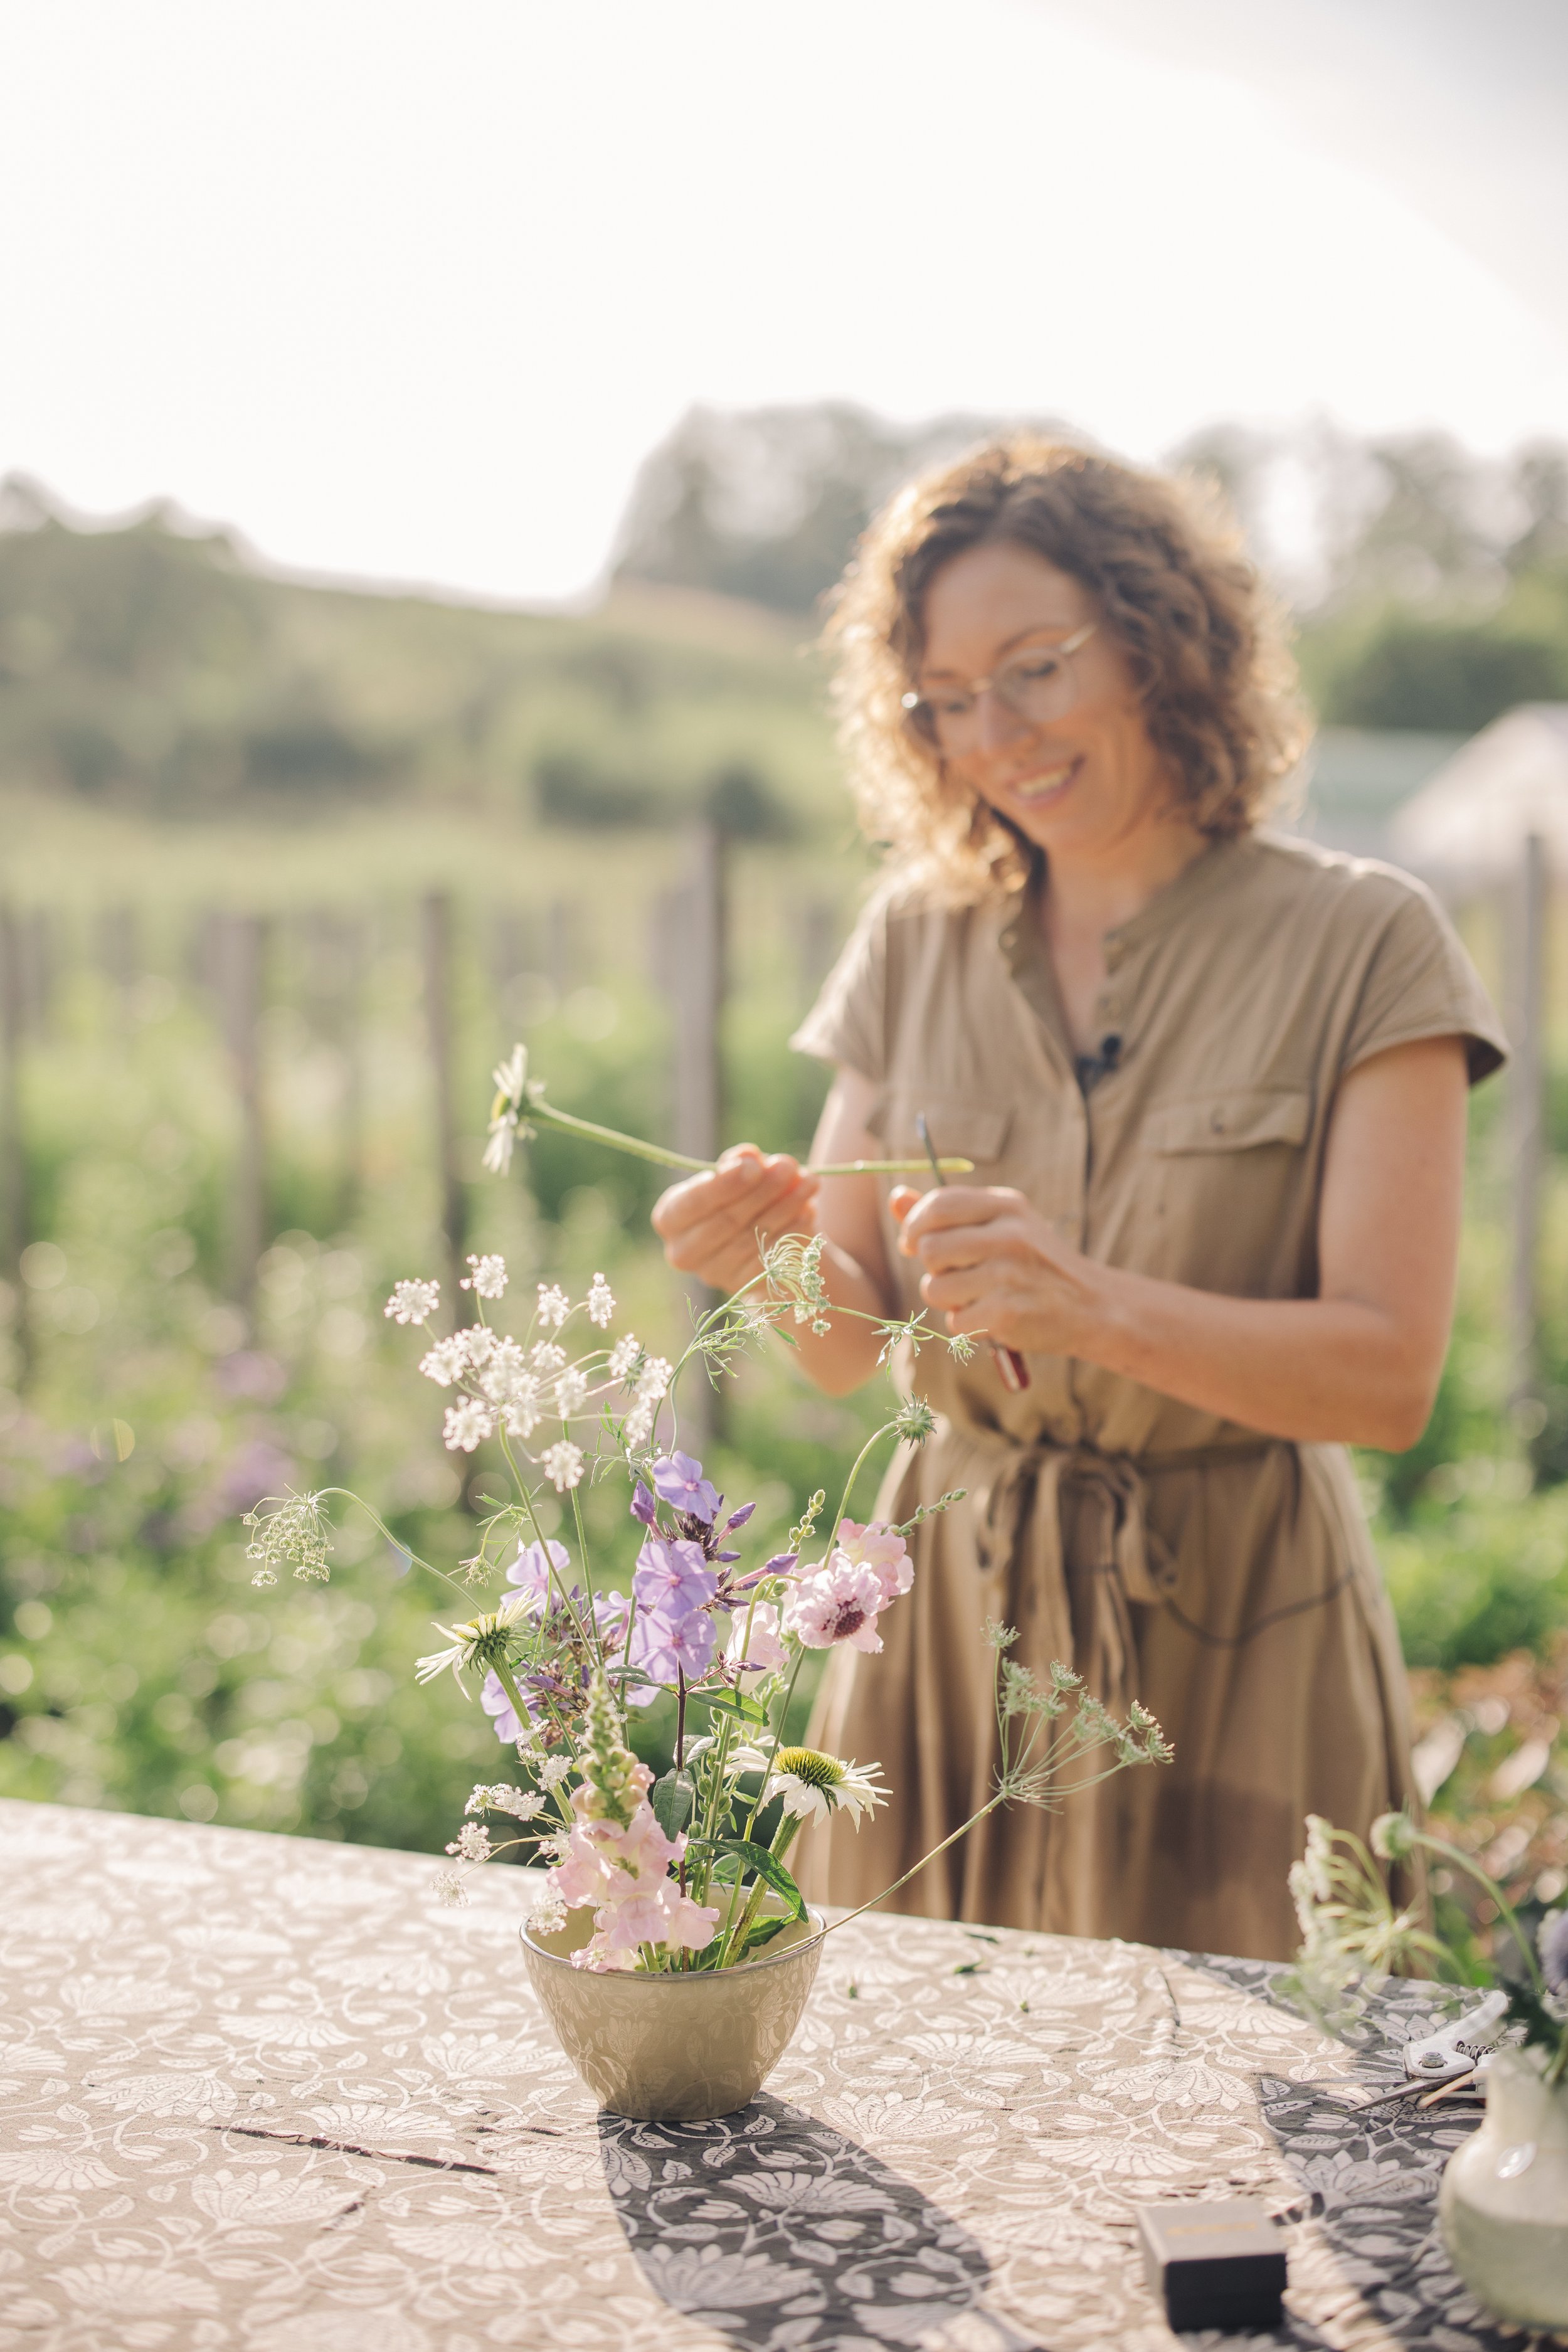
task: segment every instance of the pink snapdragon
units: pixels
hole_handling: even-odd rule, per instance
[[[700,1906],[684,1894],[671,1873],[686,1853],[685,1833],[670,1839],[661,1831],[645,1794],[653,1776],[638,1762],[629,1776],[640,1794],[626,1825],[591,1815],[595,1794],[586,1785],[574,1792],[572,1804],[578,1820],[565,1840],[562,1860],[547,1874],[551,1891],[568,1910],[593,1906],[595,1932],[587,1945],[573,1954],[573,1965],[599,1971],[633,1969],[644,1943],[677,1949],[702,1949],[714,1937],[720,1916],[718,1908]]]

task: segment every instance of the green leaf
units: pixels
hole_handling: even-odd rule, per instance
[[[805,1903],[792,1875],[783,1862],[766,1848],[737,1838],[722,1838],[715,1841],[693,1840],[689,1849],[700,1846],[735,1859],[743,1870],[747,1869],[783,1896],[790,1906],[792,1918],[804,1921],[807,1916]]]
[[[711,1711],[729,1714],[748,1724],[765,1725],[768,1719],[766,1709],[746,1694],[720,1691],[712,1694],[698,1694]]]
[[[742,1946],[742,1953],[760,1948],[772,1940],[790,1924],[789,1920],[779,1918],[760,1921],[753,1925]]]
[[[655,1781],[649,1792],[650,1806],[666,1837],[673,1839],[684,1829],[695,1811],[697,1792],[690,1773],[672,1769]]]

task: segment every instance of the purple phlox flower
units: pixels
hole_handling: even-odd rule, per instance
[[[741,1507],[727,1519],[725,1532],[729,1532],[744,1526],[754,1513],[757,1507],[754,1500]]]
[[[798,1561],[798,1553],[785,1552],[772,1557],[760,1567],[730,1583],[728,1590],[739,1593],[749,1592],[756,1584],[772,1577],[789,1578],[793,1573]]]
[[[656,1524],[658,1505],[656,1497],[640,1479],[636,1483],[629,1508],[632,1517],[650,1528]]]
[[[616,1591],[605,1594],[595,1594],[593,1610],[595,1625],[602,1643],[607,1648],[618,1647],[625,1638],[628,1603],[626,1597]]]
[[[694,1611],[702,1610],[717,1595],[718,1575],[707,1567],[700,1546],[691,1541],[650,1536],[640,1549],[633,1582],[637,1601],[645,1611],[675,1624]]]
[[[540,1608],[548,1608],[556,1595],[550,1573],[551,1566],[563,1577],[570,1563],[570,1556],[565,1547],[552,1540],[546,1545],[534,1541],[521,1548],[506,1571],[506,1581],[524,1591]]]
[[[710,1664],[717,1642],[717,1630],[712,1617],[705,1610],[693,1610],[675,1622],[662,1615],[639,1615],[635,1624],[629,1662],[654,1683],[668,1687],[676,1684],[679,1672],[684,1672],[689,1681],[701,1677]]]
[[[673,1455],[660,1459],[653,1466],[654,1484],[658,1496],[672,1507],[710,1527],[722,1499],[713,1486],[704,1477],[700,1462],[678,1451]]]
[[[494,1727],[499,1740],[503,1744],[511,1744],[523,1736],[526,1727],[520,1722],[514,1708],[497,1675],[492,1668],[488,1674],[480,1692],[480,1704],[485,1712],[494,1719]]]
[[[707,1555],[713,1562],[726,1564],[731,1563],[740,1559],[741,1554],[734,1550],[717,1550]]]

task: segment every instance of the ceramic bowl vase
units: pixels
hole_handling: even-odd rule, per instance
[[[521,1932],[530,1981],[569,2060],[601,2107],[629,2119],[671,2121],[702,2121],[736,2110],[755,2095],[779,2060],[796,2029],[816,1974],[825,1924],[819,1913],[789,1927],[752,1962],[720,1970],[674,1974],[598,1972],[573,1966],[570,1956],[593,1932],[592,1913],[584,1907],[569,1915],[565,1927],[554,1933]]]
[[[1497,2054],[1487,2073],[1487,2108],[1482,2126],[1448,2160],[1440,2187],[1439,2213],[1444,2242],[1454,2268],[1477,2299],[1494,2315],[1527,2327],[1568,2329],[1568,2084],[1547,2086],[1536,2053],[1509,2049]]]

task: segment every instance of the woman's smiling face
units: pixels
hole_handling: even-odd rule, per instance
[[[1168,775],[1149,734],[1126,657],[1102,623],[1071,657],[1077,693],[1065,717],[1036,723],[991,692],[979,699],[976,748],[946,759],[946,769],[1047,853],[1072,860],[1104,856],[1132,835],[1176,814]],[[923,696],[989,677],[1031,651],[1061,643],[1099,619],[1096,605],[1083,584],[1017,542],[999,539],[970,549],[943,566],[927,590],[922,612],[924,649],[917,683]]]

